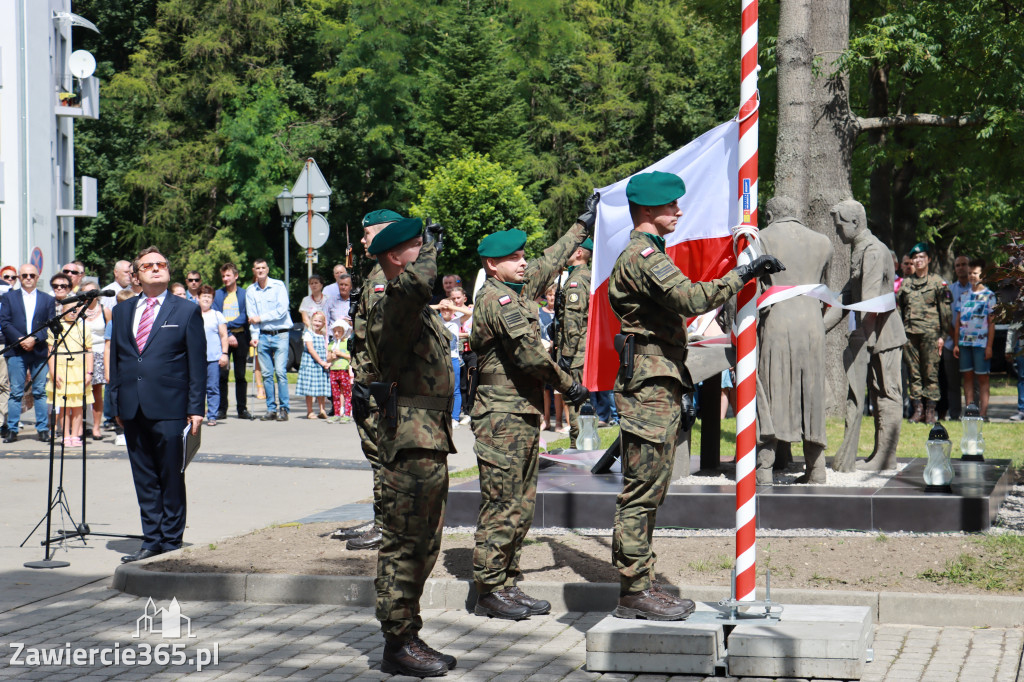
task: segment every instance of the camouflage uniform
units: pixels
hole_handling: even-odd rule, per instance
[[[522,543],[532,524],[535,506],[539,448],[539,422],[543,407],[543,385],[548,384],[565,393],[574,383],[570,375],[559,369],[541,343],[538,308],[534,302],[588,234],[582,224],[576,224],[541,258],[532,261],[527,265],[524,284],[520,292],[493,278],[489,278],[477,294],[469,345],[478,355],[479,384],[471,412],[482,499],[474,550],[474,578],[480,595],[515,585],[520,575],[519,564]]]
[[[383,540],[378,555],[376,586],[376,614],[386,638],[403,641],[417,635],[423,623],[418,611],[420,595],[439,553],[448,485],[447,454],[455,451],[451,435],[450,411],[455,382],[449,351],[450,337],[437,314],[427,307],[437,273],[435,245],[425,245],[416,261],[394,280],[388,282],[384,294],[374,303],[367,317],[367,344],[370,360],[379,372],[379,381],[397,384],[398,400],[397,428],[391,428],[383,416],[378,423],[382,489],[381,507]]]
[[[609,296],[612,309],[621,322],[623,334],[634,334],[636,348],[633,379],[627,381],[621,367],[614,387],[621,428],[623,492],[618,496],[612,550],[614,563],[619,573],[622,594],[650,590],[655,558],[652,542],[657,510],[667,493],[673,467],[677,433],[680,427],[680,407],[682,394],[693,390],[685,363],[687,351],[687,318],[710,311],[723,304],[742,288],[742,280],[735,270],[712,282],[690,282],[664,252],[664,242],[649,234],[634,230],[625,249],[617,259],[609,279]]]
[[[940,276],[931,273],[923,277],[905,277],[897,294],[897,302],[904,325],[908,343],[904,347],[904,358],[909,368],[908,397],[912,400],[926,399],[933,401],[939,401],[938,366],[942,353],[937,347],[937,342],[951,327],[951,294]]]
[[[352,338],[350,344],[351,360],[354,382],[368,386],[377,379],[377,373],[370,359],[366,346],[366,327],[367,313],[383,294],[387,283],[380,265],[376,263],[365,280],[359,302],[353,316]],[[355,421],[364,455],[371,465],[374,479],[373,492],[374,523],[377,528],[381,527],[380,505],[381,501],[381,469],[377,445],[377,414],[371,402],[371,413],[365,421]]]
[[[583,374],[589,306],[589,291],[591,280],[591,272],[588,264],[582,264],[572,268],[566,281],[562,288],[562,296],[563,300],[559,322],[558,356],[571,359],[569,373],[575,382],[581,383]],[[570,403],[566,403],[566,408],[569,414],[570,430],[570,442],[574,444],[579,433],[578,420],[579,410]]]

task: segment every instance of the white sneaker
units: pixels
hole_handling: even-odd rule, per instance
[[[467,414],[463,416],[459,422],[459,423],[463,425],[467,425],[471,423],[471,416]]]
[[[461,426],[459,420],[452,419],[452,427],[453,429],[457,429]]]
[[[1024,411],[1021,411],[1013,415],[1008,420],[1017,422],[1024,421]]]

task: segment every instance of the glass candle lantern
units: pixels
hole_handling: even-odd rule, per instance
[[[952,445],[947,432],[941,423],[937,422],[931,430],[926,445],[928,460],[924,472],[925,492],[951,492],[950,484],[953,477],[953,471],[950,459]]]
[[[980,414],[979,408],[974,404],[967,405],[962,418],[963,434],[960,445],[963,460],[970,461],[983,461],[984,448],[983,427],[984,421]]]

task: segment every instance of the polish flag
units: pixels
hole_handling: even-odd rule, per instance
[[[707,132],[687,145],[639,172],[661,171],[679,175],[685,183],[686,193],[678,202],[683,216],[677,222],[675,231],[666,237],[666,252],[687,277],[696,282],[719,278],[735,266],[732,244],[731,227],[740,224],[738,176],[738,121],[732,120]],[[611,309],[608,294],[608,280],[615,262],[628,243],[632,227],[626,195],[628,177],[598,190],[601,195],[595,232],[590,305],[583,383],[591,390],[612,390],[620,359],[614,349],[614,337],[622,327]]]

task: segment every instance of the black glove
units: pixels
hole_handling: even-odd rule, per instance
[[[360,423],[366,420],[370,415],[370,390],[368,386],[360,383],[353,383],[352,387],[351,396],[352,414],[355,421]]]
[[[774,256],[767,255],[763,255],[758,257],[749,264],[741,265],[737,266],[735,270],[745,284],[751,280],[757,278],[767,275],[783,271],[787,268]]]
[[[442,225],[432,221],[428,217],[425,229],[426,233],[425,245],[436,241],[436,249],[439,253],[443,248],[443,235],[444,229]]]
[[[600,198],[600,194],[596,192],[588,198],[585,203],[585,210],[578,218],[578,222],[584,225],[589,235],[592,236],[596,219],[597,208]]]
[[[559,358],[557,363],[559,368],[566,372],[569,372],[571,367],[572,362],[572,358],[562,355]]]
[[[570,388],[564,393],[565,398],[569,400],[574,406],[578,408],[589,399],[589,390],[578,382],[574,382]]]

